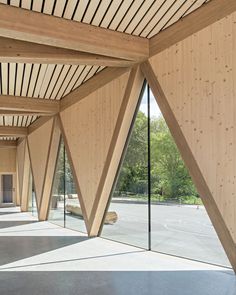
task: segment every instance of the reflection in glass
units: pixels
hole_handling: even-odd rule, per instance
[[[54,223],[61,226],[69,228],[74,230],[86,232],[85,226],[81,211],[77,193],[76,190],[76,186],[74,181],[72,172],[66,152],[64,144],[62,139],[61,139],[58,156],[52,191],[51,200],[51,204],[49,214],[49,220]]]
[[[102,236],[111,239],[144,248],[148,248],[148,194],[147,167],[147,117],[145,113],[148,110],[142,106],[147,106],[147,95],[145,95],[148,87],[145,87],[141,103],[142,108],[138,108],[127,146],[117,179],[112,196],[111,202],[105,220],[102,232]]]
[[[66,195],[65,193],[66,198],[65,201],[66,227],[75,230],[83,232],[86,232],[85,224],[83,218],[76,188],[72,172],[67,155],[66,153],[65,155],[65,183]]]
[[[58,156],[57,161],[56,168],[54,176],[52,191],[51,200],[51,204],[48,219],[52,222],[56,224],[65,227],[64,212],[65,188],[64,179],[64,146],[62,142],[61,141],[59,148]]]
[[[177,147],[174,141],[152,93],[150,93],[151,99],[150,103],[151,107],[151,128],[150,132],[151,144],[151,170],[152,180],[151,182],[152,194],[151,198],[152,202],[151,208],[152,224],[151,230],[152,250],[174,255],[216,264],[229,266],[228,260],[211,222],[182,159]]]

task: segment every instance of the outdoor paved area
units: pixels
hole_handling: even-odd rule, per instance
[[[175,205],[153,204],[151,207],[151,238],[152,250],[206,262],[230,267],[230,264],[214,229],[204,207],[203,206]],[[107,238],[147,249],[148,247],[148,208],[147,204],[140,204],[133,202],[112,202],[108,211],[115,211],[118,215],[118,221],[113,225],[104,225],[101,236]],[[84,221],[70,214],[66,214],[66,227],[83,232],[86,232]],[[62,202],[54,213],[54,222],[61,226],[64,226],[64,211]],[[77,200],[69,200],[69,202],[79,204]]]
[[[84,234],[57,226],[48,222],[38,222],[29,213],[21,213],[15,208],[0,209],[0,278],[1,294],[5,295],[12,294],[28,295],[57,294],[75,294],[104,295],[109,294],[124,295],[129,294],[133,295],[150,294],[172,295],[176,294],[217,295],[236,295],[236,278],[232,270],[210,265],[147,251],[119,243],[100,238],[88,239]]]
[[[167,253],[216,264],[230,266],[229,262],[208,216],[203,206],[175,205],[151,205],[151,233],[152,249],[159,252]],[[104,225],[103,229],[102,236],[119,241],[142,247],[147,248],[148,239],[147,234],[148,225],[147,223],[148,209],[146,204],[124,203],[120,203],[112,202],[109,209],[111,211],[116,211],[118,215],[118,220],[116,224],[112,225]]]

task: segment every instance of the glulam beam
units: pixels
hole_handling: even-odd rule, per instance
[[[113,66],[111,67],[125,67],[133,65],[135,61],[131,61],[107,56],[82,52],[60,48],[28,42],[16,40],[8,38],[0,37],[0,62],[7,63],[5,62],[16,63],[28,63],[51,64],[81,65]]]
[[[0,6],[0,36],[34,43],[52,46],[62,48],[85,52],[113,57],[138,61],[146,59],[149,54],[149,44],[147,39],[103,28],[98,27],[83,23],[56,17],[19,8],[2,4]]]

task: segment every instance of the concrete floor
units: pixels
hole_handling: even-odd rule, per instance
[[[35,295],[41,294],[60,295],[80,294],[97,295],[101,294],[132,295],[147,294],[184,295],[188,294],[195,295],[236,295],[236,278],[232,270],[219,267],[146,251],[130,246],[99,238],[88,239],[85,235],[71,230],[62,228],[48,222],[36,222],[35,218],[26,213],[21,213],[15,208],[1,208],[0,213],[0,294]]]

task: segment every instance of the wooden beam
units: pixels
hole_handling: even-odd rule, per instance
[[[150,57],[162,51],[193,34],[201,30],[219,20],[236,11],[236,0],[212,0],[205,4],[166,29],[156,35],[150,39]]]
[[[135,62],[133,61],[122,59],[99,55],[60,48],[38,44],[1,37],[0,38],[0,62],[21,63],[31,63],[50,64],[85,65],[109,66],[114,67],[125,67],[132,66]]]
[[[17,141],[13,140],[0,140],[0,148],[16,148],[17,146]]]
[[[0,98],[0,111],[12,111],[31,112],[36,113],[40,112],[45,114],[46,113],[50,115],[52,115],[56,114],[59,110],[59,101],[53,100],[44,99],[36,98],[32,98],[17,96],[1,95]]]
[[[140,67],[134,67],[130,73],[128,82],[126,88],[116,123],[116,125],[112,137],[104,167],[100,180],[90,218],[89,223],[89,236],[97,236],[104,220],[105,220],[107,205],[111,196],[111,192],[112,188],[120,161],[128,135],[135,111],[140,95],[144,80],[144,78],[139,68]]]
[[[46,117],[41,117],[36,120],[30,125],[28,127],[28,134],[30,134],[39,128],[44,124],[50,120],[52,118],[48,116],[44,116]]]
[[[23,137],[27,136],[28,132],[27,133],[27,128],[25,127],[6,126],[0,126],[0,136],[2,136],[7,137],[5,136],[14,137]]]
[[[53,116],[50,113],[40,112],[21,111],[7,110],[0,110],[0,115],[3,116]]]
[[[8,5],[0,4],[0,36],[19,40],[52,46],[96,54],[131,60],[141,61],[147,58],[149,54],[149,43],[147,39],[103,28],[98,27],[83,23],[47,15],[45,14],[17,8]]]
[[[60,109],[61,111],[67,108],[76,103],[82,99],[86,97],[93,92],[104,86],[106,84],[117,78],[123,74],[129,71],[129,68],[107,68],[100,72],[70,93],[63,98],[60,102]]]
[[[165,95],[149,62],[144,62],[141,66],[144,75],[151,88],[155,98],[168,126],[178,148],[184,161],[189,170],[191,176],[200,195],[209,216],[213,225],[224,248],[230,262],[236,272],[236,246],[232,237],[212,194],[193,154],[184,135],[174,114]]]

